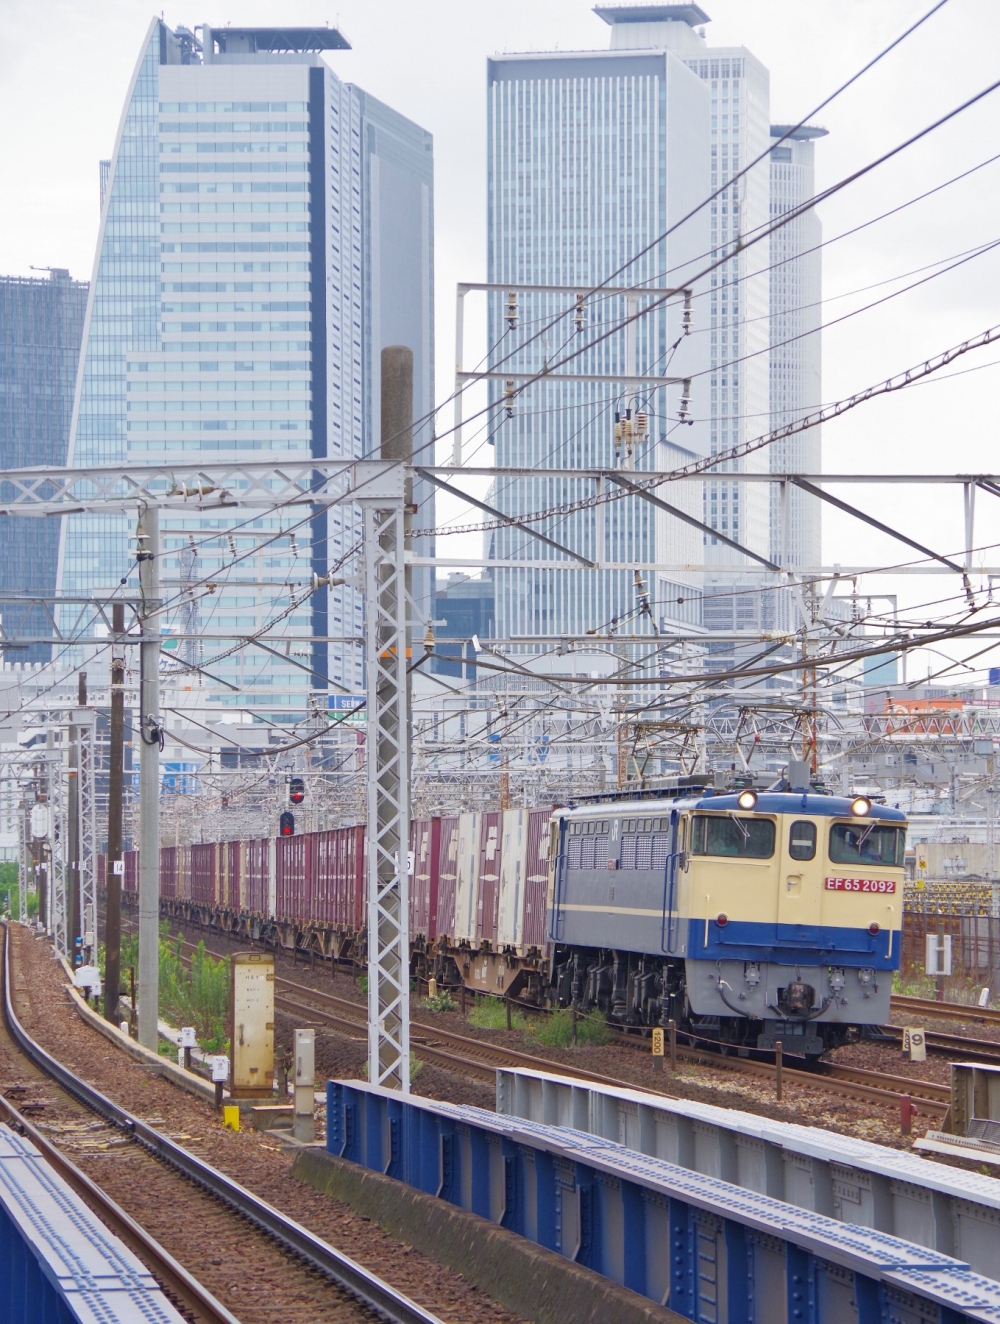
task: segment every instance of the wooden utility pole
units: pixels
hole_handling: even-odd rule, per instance
[[[106,892],[106,923],[105,1018],[117,1025],[121,973],[120,968],[122,875],[118,871],[123,860],[122,841],[124,749],[124,692],[125,670],[124,658],[120,651],[124,627],[124,604],[114,602],[112,620],[114,639],[111,669],[111,692],[109,746],[109,781]]]

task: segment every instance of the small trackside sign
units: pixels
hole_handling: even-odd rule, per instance
[[[825,877],[825,890],[863,893],[872,894],[890,894],[896,892],[896,881],[884,879],[840,877]]]

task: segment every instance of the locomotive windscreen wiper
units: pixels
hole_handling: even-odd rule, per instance
[[[867,828],[865,828],[859,840],[856,848],[859,854],[863,848],[870,834],[877,825],[877,820],[871,823]]]
[[[737,817],[734,811],[730,810],[728,815],[736,825],[742,834],[745,844],[749,839],[749,829],[739,817]]]

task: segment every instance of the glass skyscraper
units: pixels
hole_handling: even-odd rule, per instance
[[[496,463],[574,468],[584,464],[620,465],[609,443],[611,409],[648,411],[650,442],[636,454],[636,468],[669,468],[685,457],[673,450],[677,443],[702,456],[727,451],[804,412],[819,399],[819,336],[784,345],[799,330],[814,330],[819,289],[818,220],[811,211],[766,241],[744,247],[739,243],[812,194],[812,129],[802,131],[773,151],[768,70],[744,47],[711,48],[704,37],[708,15],[696,4],[602,4],[594,10],[611,28],[611,50],[497,57],[489,63],[489,280],[598,284],[624,265],[619,282],[683,284],[685,273],[731,254],[694,292],[694,334],[674,351],[676,328],[662,311],[639,320],[633,349],[624,334],[610,337],[574,366],[607,373],[624,372],[627,356],[639,368],[692,377],[691,408],[696,426],[678,428],[676,392],[618,393],[588,385],[541,386],[519,399],[514,420],[496,424]],[[665,606],[660,625],[669,630],[671,618],[726,632],[772,624],[787,607],[784,593],[763,593],[759,567],[710,535],[695,534],[635,501],[619,501],[603,519],[605,558],[708,566],[695,594],[658,575],[653,595]],[[819,468],[819,436],[811,434],[718,466],[695,503],[706,525],[760,554],[793,566],[818,563],[820,525],[815,503],[797,493],[788,504],[789,528],[781,535],[768,484],[726,481],[729,469],[761,474]],[[547,562],[553,556],[515,529],[496,532],[497,631],[578,633],[630,609],[631,576],[599,575],[597,587],[573,597],[574,573],[503,568],[503,558]],[[496,296],[491,324],[495,366],[538,368],[573,346],[570,315],[522,354],[505,324],[503,296]],[[521,479],[497,486],[495,501],[509,514],[556,507],[571,491],[561,480]],[[589,510],[534,526],[590,556],[602,522]],[[551,295],[525,303],[523,333],[526,337],[560,306]],[[602,300],[587,335],[627,313],[627,300]],[[720,195],[674,235],[661,239],[674,221],[719,188]],[[726,183],[760,158],[737,184]]]
[[[491,296],[491,368],[501,374],[491,426],[497,465],[572,471],[584,467],[664,470],[707,448],[707,429],[678,422],[681,388],[623,385],[621,378],[645,373],[685,378],[708,366],[707,340],[682,334],[683,298],[672,298],[634,323],[634,330],[601,334],[651,302],[649,294],[603,294],[587,300],[578,322],[573,291],[586,292],[610,277],[613,287],[679,288],[709,244],[708,219],[704,211],[666,238],[664,234],[707,194],[709,179],[709,97],[703,81],[673,54],[663,49],[572,52],[496,56],[488,62],[488,275],[490,282],[565,286],[569,293],[537,292],[518,295],[515,326],[509,328],[506,293]],[[700,625],[700,590],[690,575],[654,573],[647,585],[654,619],[639,609],[634,563],[697,564],[702,558],[699,534],[634,496],[563,515],[557,507],[591,493],[557,475],[497,480],[492,499],[505,514],[521,516],[552,509],[552,515],[532,526],[578,554],[620,567],[583,573],[564,555],[511,526],[492,534],[497,636],[576,635],[620,625],[626,634]],[[557,371],[604,375],[604,381],[539,383],[518,395],[509,418],[501,398],[504,372],[538,372],[592,339],[598,343]],[[700,492],[693,484],[675,484],[665,499],[700,514]],[[707,411],[707,380],[696,389],[695,417]],[[630,424],[633,441],[616,440],[615,417]]]
[[[71,280],[68,271],[51,268],[48,278],[0,277],[0,469],[66,464],[73,399],[88,290],[87,283]],[[0,520],[0,589],[5,593],[52,596],[56,587],[60,521],[46,518],[6,517]],[[45,609],[5,605],[0,607],[9,633],[37,637],[51,633]],[[7,662],[41,662],[50,659],[51,645],[37,644],[6,654]]]
[[[341,79],[324,63],[321,52],[348,48],[337,29],[237,28],[172,29],[152,21],[129,90],[109,170],[73,420],[71,462],[77,466],[202,459],[211,462],[354,457],[379,452],[377,397],[370,384],[386,335],[405,335],[417,354],[417,412],[429,404],[432,369],[432,157],[430,136]],[[185,585],[210,578],[218,590],[197,605],[178,606],[177,627],[202,636],[199,660],[211,674],[242,692],[212,691],[218,702],[285,719],[300,718],[326,682],[355,691],[362,683],[360,650],[323,639],[362,634],[362,592],[352,584],[303,595],[313,571],[322,574],[349,554],[360,534],[356,508],[346,502],[328,509],[261,512],[260,518],[172,513],[161,517],[163,596],[184,599]],[[63,590],[87,593],[111,588],[134,567],[133,521],[117,516],[82,515],[68,519],[59,566]],[[391,146],[400,173],[419,176],[420,186],[400,201],[393,235],[377,224],[379,159],[387,121],[397,130]],[[404,316],[395,323],[378,316],[386,297],[377,273],[384,268],[401,275]],[[271,622],[296,639],[275,653],[235,645]]]

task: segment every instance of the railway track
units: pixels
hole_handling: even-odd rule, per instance
[[[585,1070],[568,1063],[546,1059],[419,1021],[411,1021],[411,1046],[423,1061],[492,1084],[498,1066],[542,1070],[616,1088],[643,1089],[648,1087]],[[802,1087],[899,1110],[901,1099],[908,1095],[917,1110],[937,1119],[944,1116],[950,1103],[950,1089],[934,1082],[830,1063],[813,1066],[798,1065],[795,1059],[784,1059],[784,1078]],[[357,1002],[275,974],[275,1007],[283,1013],[362,1041],[366,1039],[366,1006]],[[771,1064],[686,1046],[677,1048],[679,1061],[736,1072],[774,1082],[776,1069]],[[620,1034],[617,1042],[647,1053],[646,1043],[632,1035]],[[206,948],[207,955],[223,960],[229,953]],[[185,943],[185,947],[194,950],[197,944]]]
[[[411,1046],[423,1061],[493,1084],[497,1067],[516,1067],[547,1071],[615,1088],[642,1089],[640,1085],[520,1051],[415,1020],[411,1022]],[[786,1058],[784,1066],[785,1078],[803,1087],[899,1109],[901,1096],[908,1095],[919,1109],[932,1117],[944,1116],[950,1101],[950,1089],[932,1082],[825,1063],[819,1068],[800,1067]],[[275,1009],[360,1040],[366,1038],[366,1009],[361,1003],[275,975]],[[678,1048],[679,1060],[741,1073],[774,1082],[775,1070],[770,1064],[689,1047]],[[634,1036],[621,1035],[619,1042],[648,1052]],[[224,952],[210,951],[213,958],[225,957]]]
[[[378,1277],[148,1123],[131,1114],[72,1073],[31,1038],[17,1017],[12,990],[10,925],[3,926],[3,1028],[0,1032],[0,1061],[4,1066],[0,1113],[32,1141],[98,1215],[111,1226],[150,1269],[188,1317],[199,1324],[240,1323],[210,1288],[232,1282],[235,1266],[253,1265],[254,1277],[268,1288],[260,1310],[242,1314],[242,1319],[272,1320],[274,1290],[282,1295],[281,1319],[306,1323],[320,1317],[336,1324],[370,1324],[373,1320],[401,1324],[441,1324],[437,1317],[388,1285]],[[71,1145],[93,1152],[96,1134],[102,1158],[112,1154],[128,1172],[124,1189],[170,1212],[169,1238],[184,1245],[178,1257],[151,1235],[64,1152]],[[198,1266],[198,1279],[179,1261],[183,1258]],[[45,1122],[30,1121],[28,1111],[44,1115]],[[209,1245],[218,1258],[205,1259]],[[51,1092],[44,1100],[38,1097],[41,1088]],[[61,1136],[61,1146],[44,1132]]]
[[[1000,1026],[1000,1010],[989,1008],[983,1008],[901,995],[893,995],[891,999],[891,1011],[916,1015],[927,1018]]]

